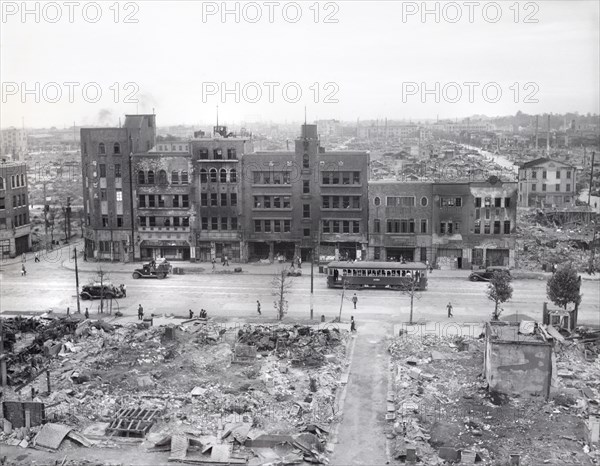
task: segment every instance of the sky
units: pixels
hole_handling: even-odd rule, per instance
[[[599,1],[543,1],[529,2],[502,1],[448,2],[356,1],[324,2],[207,2],[187,1],[85,2],[1,2],[0,43],[0,79],[2,86],[0,126],[68,127],[74,124],[116,126],[124,114],[156,112],[159,126],[183,124],[202,125],[216,121],[217,105],[222,125],[258,121],[286,122],[303,120],[305,108],[309,121],[332,118],[343,120],[460,118],[475,114],[498,115],[525,113],[599,112],[600,65]]]

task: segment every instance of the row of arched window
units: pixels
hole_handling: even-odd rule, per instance
[[[218,172],[216,168],[212,168],[208,169],[202,168],[200,171],[200,183],[213,182],[219,182],[224,183],[229,182],[233,183],[237,182],[237,172],[235,168],[228,170],[222,167]]]
[[[160,170],[156,172],[152,170],[145,171],[139,169],[137,181],[139,185],[155,185],[153,184],[165,185],[169,184],[167,172],[164,170]],[[175,185],[180,184],[184,185],[189,183],[189,176],[188,171],[171,171],[171,184]]]
[[[120,143],[116,142],[113,145],[113,154],[116,155],[121,155],[121,148]],[[98,146],[98,154],[101,155],[106,155],[106,147],[105,143],[101,142]]]

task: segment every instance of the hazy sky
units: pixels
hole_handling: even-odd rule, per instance
[[[120,115],[156,111],[159,125],[213,123],[218,103],[221,122],[232,124],[258,120],[302,120],[306,104],[309,119],[334,118],[346,120],[382,118],[444,118],[483,114],[492,115],[573,111],[599,113],[599,1],[549,1],[531,2],[399,2],[386,1],[298,2],[199,2],[191,1],[85,2],[26,2],[31,12],[22,18],[22,2],[2,2],[0,73],[2,84],[1,126],[20,126],[23,118],[27,127],[116,124]],[[225,6],[232,12],[223,18],[221,14]],[[233,92],[222,96],[224,86]],[[431,12],[421,17],[425,7]]]

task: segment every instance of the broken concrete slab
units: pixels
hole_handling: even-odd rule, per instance
[[[62,424],[48,423],[43,426],[34,439],[34,445],[56,451],[64,439],[73,428]]]
[[[186,435],[182,434],[176,434],[171,437],[170,446],[170,452],[169,461],[176,461],[185,460],[189,446],[189,441]]]
[[[460,450],[458,450],[452,447],[440,447],[438,451],[438,456],[443,459],[450,462],[459,462],[461,459],[461,454]]]

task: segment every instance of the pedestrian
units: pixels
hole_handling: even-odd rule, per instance
[[[22,268],[21,273],[22,276],[26,276],[27,272],[24,264],[22,264]]]
[[[301,269],[301,266],[302,262],[301,257],[298,257],[298,268]]]
[[[259,300],[257,300],[257,311],[259,315],[263,315],[261,313],[261,304]]]
[[[203,319],[207,318],[207,311],[203,309],[201,309],[200,314],[200,318],[204,318]]]
[[[126,288],[125,284],[121,284],[120,287],[120,289],[122,293],[123,297],[126,297]]]
[[[352,298],[352,300],[354,307],[355,310],[357,307],[356,308],[358,300],[358,299],[356,295],[356,294],[355,292]]]
[[[89,312],[87,307],[86,306],[85,313],[85,319],[88,319],[89,317]]]
[[[34,261],[37,263],[41,262],[40,261],[39,257],[39,253],[37,251],[34,256]]]
[[[138,320],[143,320],[144,311],[142,306],[143,305],[139,304],[138,311]]]
[[[356,333],[356,324],[353,316],[351,316],[351,324],[350,328],[351,332]]]
[[[216,270],[216,260],[213,256],[211,263],[212,261],[212,271],[215,272]]]
[[[189,319],[193,319],[194,315],[194,313],[190,308],[189,310]]]
[[[425,265],[426,265],[426,269],[430,269],[430,264],[429,260],[426,260]]]
[[[452,314],[453,307],[451,303],[450,301],[446,307],[447,307],[448,318],[453,317],[453,312]]]
[[[68,306],[66,312],[67,317],[71,316],[70,315],[70,309]]]
[[[229,266],[228,256],[226,254],[224,257],[224,266]]]
[[[84,262],[87,261],[87,254],[85,250],[83,252],[83,260]]]

